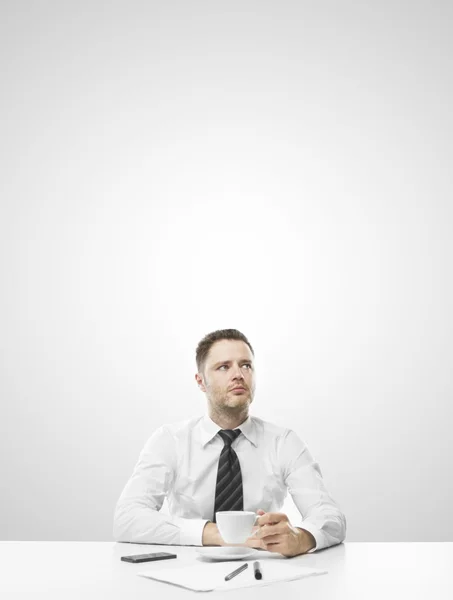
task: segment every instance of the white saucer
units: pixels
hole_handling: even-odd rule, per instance
[[[197,553],[204,559],[218,561],[229,561],[243,559],[247,558],[255,554],[255,550],[251,548],[239,547],[230,547],[226,546],[222,547],[204,547],[196,549]]]

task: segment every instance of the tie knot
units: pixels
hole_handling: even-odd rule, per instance
[[[238,429],[234,430],[221,430],[218,432],[224,441],[225,445],[231,446],[232,442],[240,435],[241,431]]]

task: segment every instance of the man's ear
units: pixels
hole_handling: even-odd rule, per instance
[[[206,389],[204,384],[203,377],[200,373],[196,373],[198,374],[195,374],[195,378],[199,388],[200,388],[201,391],[206,392]]]

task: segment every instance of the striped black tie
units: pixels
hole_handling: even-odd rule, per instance
[[[243,510],[243,497],[242,478],[239,460],[236,453],[231,446],[232,442],[238,437],[242,431],[238,430],[221,430],[218,432],[224,441],[224,446],[221,452],[219,460],[217,477],[215,501],[214,514],[214,521],[215,523],[217,511],[224,511]]]

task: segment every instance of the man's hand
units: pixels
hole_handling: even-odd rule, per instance
[[[301,528],[297,528],[292,526],[287,516],[283,513],[266,513],[259,509],[256,514],[260,515],[258,521],[258,527],[254,534],[248,538],[246,545],[255,548],[261,548],[273,552],[277,552],[287,557],[291,557],[302,554],[307,552],[316,546],[316,541],[311,533]]]
[[[218,528],[216,524],[212,522],[207,522],[203,530],[202,535],[202,546],[220,546],[225,545],[223,540],[219,533]]]

